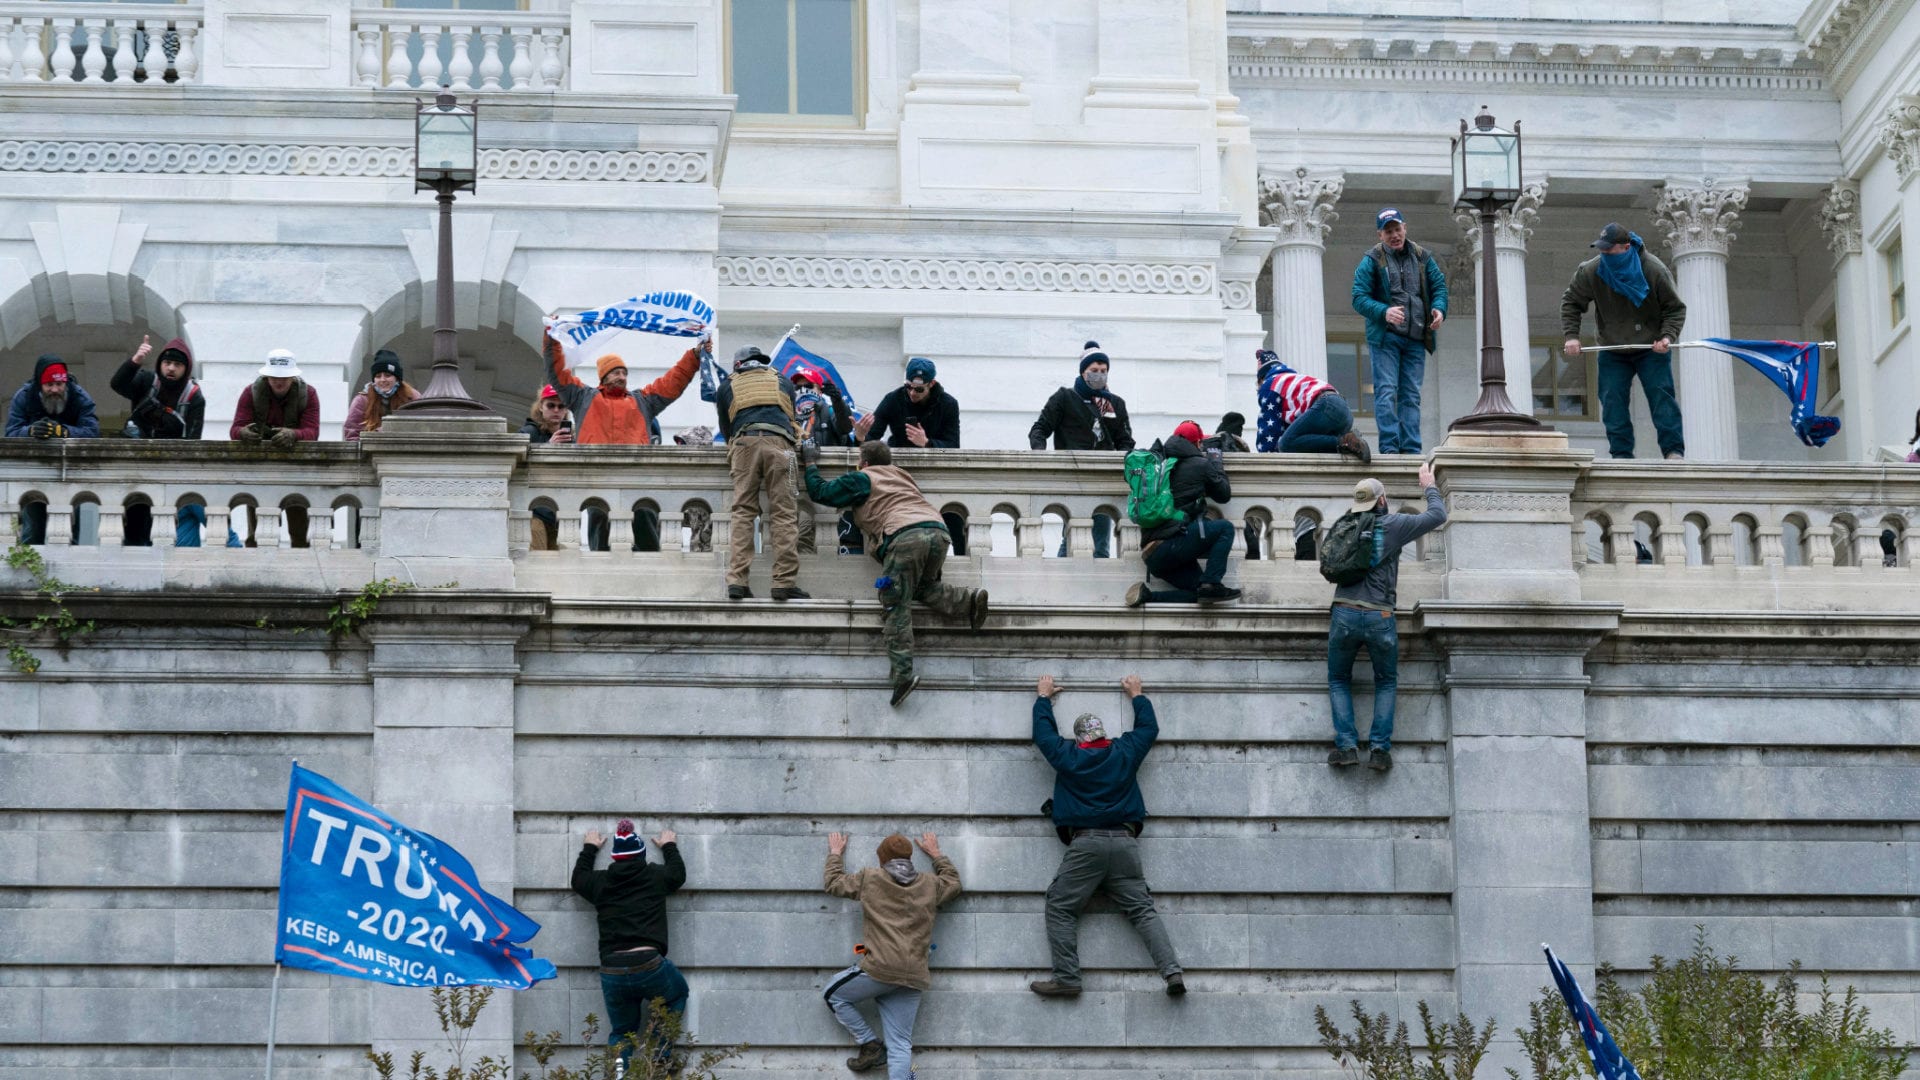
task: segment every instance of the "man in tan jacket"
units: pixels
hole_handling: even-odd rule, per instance
[[[936,835],[924,832],[919,845],[933,862],[934,875],[921,874],[912,864],[912,846],[902,834],[889,835],[876,849],[881,866],[847,874],[843,865],[848,836],[843,833],[830,833],[824,887],[830,895],[861,901],[863,917],[862,943],[856,946],[860,961],[830,979],[824,997],[837,1019],[859,1043],[859,1056],[847,1060],[848,1069],[859,1072],[886,1065],[890,1080],[907,1080],[911,1077],[912,1031],[922,992],[931,984],[928,957],[937,908],[962,892],[957,868],[940,852]],[[877,1007],[885,1041],[876,1038],[855,1003],[871,999]]]

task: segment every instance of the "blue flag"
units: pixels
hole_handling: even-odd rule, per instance
[[[1557,986],[1586,1045],[1595,1074],[1602,1080],[1641,1080],[1640,1074],[1625,1057],[1585,996],[1573,974],[1555,955],[1550,948],[1543,946],[1549,966]]]
[[[1820,343],[1718,339],[1709,338],[1698,343],[1742,359],[1776,384],[1791,402],[1790,418],[1793,429],[1804,445],[1820,448],[1840,430],[1840,419],[1816,414]]]
[[[858,419],[863,415],[857,406],[853,393],[832,362],[803,348],[788,334],[777,346],[771,358],[771,365],[777,372],[790,378],[797,369],[804,367],[819,372],[832,381],[839,390],[854,419]]]
[[[552,962],[535,958],[523,944],[539,932],[539,925],[481,887],[470,863],[447,843],[406,826],[321,775],[294,764],[290,780],[284,834],[275,955],[277,964],[402,986],[488,986],[520,990],[557,975]]]

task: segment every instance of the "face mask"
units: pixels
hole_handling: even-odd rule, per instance
[[[1108,381],[1108,372],[1094,372],[1090,370],[1083,374],[1082,378],[1090,389],[1101,390],[1106,388]]]

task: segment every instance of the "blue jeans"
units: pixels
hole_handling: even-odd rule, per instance
[[[624,1037],[633,1036],[643,1045],[651,1028],[651,1002],[657,999],[663,1000],[667,1009],[680,1019],[684,1016],[690,991],[685,979],[670,959],[662,958],[658,967],[648,972],[618,975],[602,973],[600,977],[608,1015],[608,1046],[616,1046]],[[672,1043],[662,1040],[655,1050],[656,1060],[665,1061],[672,1053]],[[631,1049],[622,1049],[620,1056],[623,1063],[630,1059]]]
[[[1284,453],[1300,452],[1311,453],[1339,453],[1339,437],[1353,429],[1351,411],[1345,402],[1337,393],[1327,392],[1318,397],[1281,435],[1278,451]]]
[[[1184,531],[1159,543],[1145,560],[1148,573],[1175,586],[1173,590],[1148,590],[1146,602],[1192,603],[1197,601],[1196,588],[1202,584],[1221,584],[1235,537],[1233,526],[1225,520],[1208,519],[1191,522]],[[1204,572],[1199,562],[1203,557],[1205,561]]]
[[[874,1001],[880,1021],[886,1048],[889,1080],[910,1080],[913,1075],[911,1064],[913,1050],[912,1033],[921,998],[921,990],[885,983],[866,974],[856,965],[841,971],[830,980],[825,999],[837,1019],[858,1044],[876,1041],[873,1031],[857,1007],[857,1002]]]
[[[1092,529],[1093,557],[1099,559],[1110,558],[1110,538],[1114,520],[1106,514],[1096,513],[1092,515]],[[1067,526],[1063,524],[1061,545],[1057,557],[1068,557],[1070,536]]]
[[[1380,344],[1368,346],[1374,386],[1374,410],[1378,431],[1379,451],[1384,454],[1420,454],[1422,447],[1420,415],[1421,395],[1426,353],[1423,342],[1389,331]]]
[[[1630,410],[1631,384],[1635,375],[1639,377],[1655,428],[1661,454],[1684,453],[1682,416],[1675,394],[1670,355],[1662,355],[1649,350],[1635,353],[1600,353],[1598,359],[1598,384],[1604,425],[1612,458],[1630,458],[1634,456],[1635,437]]]
[[[1374,749],[1390,751],[1397,686],[1398,643],[1395,619],[1391,613],[1333,605],[1328,646],[1328,680],[1336,747],[1342,749],[1356,748],[1358,742],[1351,689],[1351,675],[1360,647],[1366,646],[1374,674],[1373,716],[1370,728],[1370,742]]]

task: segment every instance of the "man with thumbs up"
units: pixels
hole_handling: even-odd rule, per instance
[[[110,388],[133,403],[130,422],[141,439],[200,439],[203,427],[205,399],[192,375],[193,360],[190,348],[183,338],[170,339],[160,351],[152,371],[144,370],[143,363],[153,350],[150,335],[143,335],[142,343],[114,374],[110,381]]]

